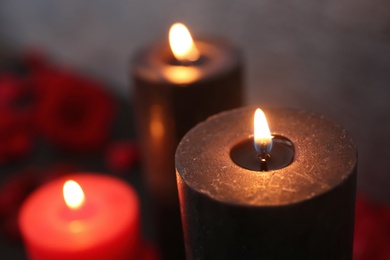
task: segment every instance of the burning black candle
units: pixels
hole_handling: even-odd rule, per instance
[[[339,126],[326,118],[302,111],[271,109],[265,112],[273,135],[265,135],[256,141],[253,135],[253,120],[254,108],[241,108],[216,115],[199,124],[184,136],[176,152],[176,171],[186,248],[187,259],[352,259],[352,252],[357,156],[356,148],[349,134]]]
[[[188,31],[181,24],[177,24],[172,27],[170,35],[171,49],[167,41],[157,43],[147,47],[135,54],[131,69],[131,75],[134,86],[134,94],[135,114],[147,183],[154,210],[158,234],[158,238],[164,259],[179,259],[184,258],[184,249],[174,164],[174,155],[177,145],[186,132],[199,122],[204,120],[210,115],[242,105],[243,95],[241,81],[242,68],[240,55],[237,49],[225,40],[213,38],[198,39],[193,41]]]

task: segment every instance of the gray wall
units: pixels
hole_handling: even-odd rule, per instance
[[[228,37],[242,47],[247,63],[248,103],[252,104],[296,107],[311,110],[333,118],[349,129],[359,145],[360,167],[359,185],[374,196],[390,199],[390,113],[390,91],[388,86],[390,82],[390,2],[383,0],[330,0],[326,1],[302,0],[245,0],[235,1],[213,0],[184,1],[174,0],[155,1],[147,0],[115,0],[107,1],[69,0],[65,1],[43,0],[1,0],[0,5],[0,30],[2,37],[18,48],[29,46],[39,46],[44,48],[60,63],[73,66],[113,83],[114,92],[126,93],[129,89],[127,81],[127,65],[129,56],[139,46],[158,37],[164,37],[173,22],[181,21],[187,24],[194,33],[218,34]]]

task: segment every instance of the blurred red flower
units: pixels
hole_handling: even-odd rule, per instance
[[[117,173],[124,173],[130,170],[138,160],[138,151],[137,147],[135,143],[127,140],[122,141],[118,141],[113,143],[108,146],[105,157],[107,166],[112,172]]]
[[[150,243],[144,242],[142,246],[141,244],[140,250],[140,254],[139,259],[146,260],[159,260],[160,258],[157,251],[156,247]]]
[[[59,147],[74,151],[83,152],[89,152],[101,147],[108,137],[114,111],[114,105],[110,96],[104,91],[99,83],[72,73],[69,71],[51,69],[42,71],[34,76],[34,83],[38,92],[37,112],[36,117],[37,126],[48,140]]]
[[[29,119],[23,115],[15,114],[9,111],[0,109],[0,164],[2,164],[21,157],[25,155],[29,152],[32,145],[32,136],[31,125]]]
[[[34,96],[33,90],[30,83],[27,79],[23,77],[10,74],[4,74],[0,76],[0,109],[5,109],[10,112],[30,114],[33,112]]]
[[[16,76],[10,75],[1,75],[0,78],[0,164],[2,164],[25,155],[30,149],[32,145],[32,136],[33,132],[31,126],[31,110],[26,108],[26,98],[27,89],[25,80],[17,78]]]
[[[44,70],[49,69],[53,67],[48,60],[46,56],[41,50],[32,48],[25,50],[22,54],[22,60],[23,62],[31,73],[35,73],[40,72]]]
[[[17,77],[10,75],[1,75],[0,78],[0,108],[6,108],[10,107],[20,94],[21,89],[20,85],[20,81]]]
[[[370,260],[374,259],[379,260],[390,260],[389,248],[388,246],[390,242],[390,224],[389,220],[390,212],[390,208],[388,205],[379,203],[372,202],[361,196],[357,196],[356,206],[355,223],[354,250],[354,260]]]
[[[28,195],[38,186],[38,182],[36,178],[39,169],[34,167],[28,167],[23,170],[18,174],[7,179],[0,188],[0,229],[5,237],[10,241],[17,242],[20,240],[20,234],[17,223],[17,218],[19,209],[21,204]]]
[[[39,169],[35,167],[29,167],[24,169],[19,173],[7,178],[3,183],[0,188],[0,221],[10,212],[12,208],[17,207],[20,205],[28,194],[37,187],[38,183],[36,177],[39,172]]]

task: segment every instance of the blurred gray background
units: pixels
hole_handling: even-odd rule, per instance
[[[246,61],[247,104],[295,107],[314,111],[334,119],[350,131],[359,146],[359,186],[373,197],[390,200],[390,101],[390,2],[383,0],[332,0],[324,1],[302,0],[245,0],[235,1],[213,0],[166,0],[162,1],[140,0],[69,0],[65,1],[45,0],[1,0],[0,5],[0,37],[17,49],[36,46],[45,49],[58,63],[71,66],[111,83],[112,91],[122,95],[131,95],[127,74],[129,57],[139,47],[159,37],[165,37],[171,24],[178,21],[187,24],[193,34],[217,34],[227,37],[241,47]]]

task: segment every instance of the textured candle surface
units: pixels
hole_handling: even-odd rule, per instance
[[[347,131],[326,118],[302,111],[284,109],[264,109],[272,134],[286,137],[293,143],[295,155],[292,163],[283,168],[264,172],[245,169],[233,162],[229,154],[233,146],[253,136],[253,115],[256,108],[242,108],[218,114],[199,124],[184,136],[178,147],[176,154],[176,170],[186,247],[187,259],[352,259],[352,250],[357,157],[356,148]]]
[[[208,196],[216,200],[247,205],[280,205],[293,203],[305,200],[323,193],[338,185],[347,179],[356,166],[356,147],[347,132],[338,125],[324,118],[303,111],[287,110],[265,110],[272,134],[287,137],[295,146],[295,157],[292,163],[283,169],[264,172],[247,170],[234,163],[229,156],[233,145],[253,135],[253,117],[252,108],[236,109],[233,113],[222,113],[209,119],[195,127],[183,138],[177,151],[176,160],[176,166],[183,181],[192,188],[203,192]]]

